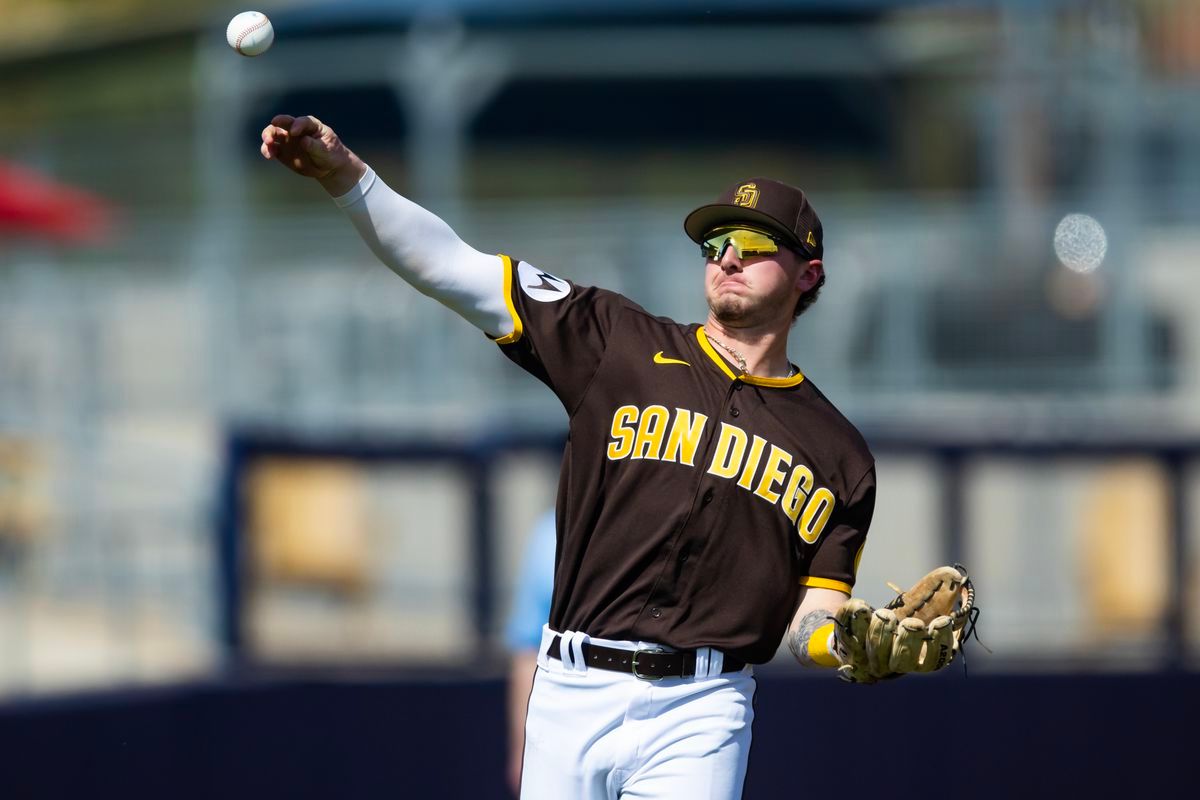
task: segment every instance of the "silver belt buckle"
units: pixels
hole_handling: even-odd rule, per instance
[[[637,678],[649,681],[657,681],[662,680],[664,676],[653,676],[641,674],[638,670],[638,656],[643,653],[658,654],[668,652],[659,646],[655,648],[649,648],[639,649],[634,652],[631,665],[632,673]]]

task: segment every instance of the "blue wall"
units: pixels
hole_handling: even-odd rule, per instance
[[[504,695],[501,681],[396,682],[392,681],[243,681],[11,705],[0,709],[0,798],[152,797],[157,798],[503,798]],[[1167,790],[1193,797],[1190,756],[1198,737],[1194,721],[1200,708],[1200,676],[913,677],[878,687],[847,686],[828,677],[761,676],[746,797],[923,798],[946,793],[969,798],[1149,796]]]

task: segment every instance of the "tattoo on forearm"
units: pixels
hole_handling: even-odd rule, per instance
[[[809,613],[802,618],[796,631],[788,631],[787,642],[789,647],[796,660],[804,666],[811,667],[820,666],[813,662],[808,653],[808,641],[816,630],[829,622],[831,616],[829,611],[818,609]]]

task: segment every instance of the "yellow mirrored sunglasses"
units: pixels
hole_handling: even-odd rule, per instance
[[[763,232],[747,228],[726,228],[715,230],[709,233],[701,244],[701,251],[704,256],[715,261],[719,261],[727,247],[732,247],[739,259],[748,257],[769,255],[779,252],[780,246],[776,239]]]

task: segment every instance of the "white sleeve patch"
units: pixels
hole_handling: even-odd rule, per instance
[[[518,266],[518,279],[522,292],[532,299],[539,302],[552,302],[565,298],[570,292],[571,286],[566,280],[556,277],[522,261]]]

